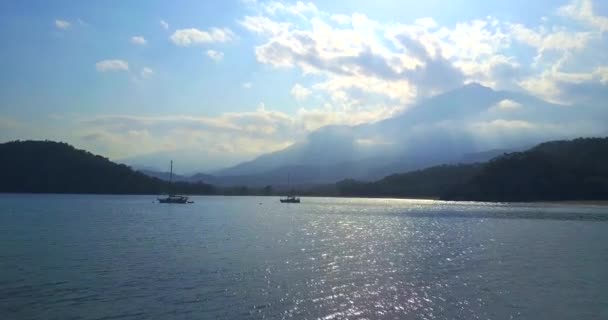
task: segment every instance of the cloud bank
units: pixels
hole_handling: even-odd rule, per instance
[[[60,19],[56,19],[54,22],[54,24],[57,29],[63,30],[67,30],[71,28],[71,23],[68,21]]]
[[[110,72],[129,71],[129,65],[126,61],[118,59],[107,59],[109,60],[104,60],[100,61],[95,64],[97,71],[102,72]]]
[[[326,12],[311,2],[246,1],[246,13],[236,19],[235,26],[223,27],[173,29],[162,36],[177,47],[195,47],[215,62],[221,62],[228,51],[208,48],[223,43],[237,43],[245,37],[252,59],[269,70],[294,74],[294,82],[287,85],[285,96],[293,101],[292,113],[273,111],[272,106],[248,112],[226,113],[213,117],[167,116],[152,117],[123,115],[101,116],[77,122],[81,138],[101,146],[119,146],[114,154],[144,153],[174,150],[182,145],[187,148],[234,155],[243,159],[282,148],[327,125],[355,125],[383,120],[403,112],[407,114],[412,106],[432,96],[475,82],[499,90],[508,90],[534,96],[564,106],[599,106],[608,96],[608,40],[608,18],[597,13],[591,0],[573,0],[562,6],[549,9],[545,17],[534,23],[515,21],[489,16],[447,24],[430,17],[420,17],[411,21],[389,22],[375,20],[362,13]],[[517,118],[528,110],[525,103],[504,99],[489,108],[487,117],[457,125],[477,135],[498,138],[506,132],[520,132],[528,135],[538,132],[556,134],[560,131],[555,125],[535,119]],[[99,60],[94,66],[98,72],[130,72],[129,62],[118,59]],[[154,70],[130,60],[135,75],[143,79],[154,76]],[[242,78],[236,85],[241,92],[253,92],[253,84]],[[57,19],[53,22],[56,29],[67,30],[73,27],[69,21]],[[455,129],[446,121],[433,125],[444,133]],[[131,43],[144,46],[148,41],[142,36],[133,36]],[[585,132],[582,126],[572,124],[569,132]],[[160,19],[161,28],[169,31],[169,24]],[[262,88],[264,84],[256,82],[255,88]],[[429,133],[427,127],[418,131]]]
[[[208,31],[205,31],[194,28],[190,28],[188,29],[179,29],[174,32],[170,37],[170,39],[175,45],[185,47],[203,44],[207,43],[222,42],[228,42],[234,39],[235,35],[230,29],[226,28],[213,28]]]

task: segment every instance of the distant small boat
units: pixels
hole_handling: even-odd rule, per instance
[[[300,198],[292,195],[290,196],[285,197],[287,198],[281,198],[280,201],[282,203],[300,203]]]
[[[189,201],[189,199],[187,196],[175,195],[169,194],[167,197],[163,198],[157,198],[160,204],[161,203],[179,204],[194,203],[193,201]],[[170,179],[169,183],[171,187],[172,184],[172,173],[173,163],[171,159],[170,170]]]
[[[293,189],[291,192],[292,194],[284,198],[281,198],[280,201],[282,203],[300,203],[300,198],[293,195]],[[288,189],[290,185],[290,176],[288,173]]]
[[[184,196],[176,195],[170,195],[164,198],[158,198],[159,203],[176,203],[180,204],[189,203],[193,203],[188,201],[188,197]]]

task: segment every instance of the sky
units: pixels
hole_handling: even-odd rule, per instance
[[[186,163],[189,170],[211,170],[229,166],[265,153],[283,149],[321,127],[334,124],[353,125],[381,120],[403,112],[420,100],[474,82],[499,90],[522,92],[556,104],[573,105],[600,103],[608,97],[608,2],[596,0],[536,1],[439,0],[413,1],[320,1],[310,2],[245,0],[223,1],[27,1],[7,0],[0,2],[0,36],[4,41],[0,54],[0,141],[39,139],[60,140],[119,161],[126,159],[144,162],[162,156]]]

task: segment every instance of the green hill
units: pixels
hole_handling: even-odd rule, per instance
[[[353,180],[344,180],[336,184],[336,192],[342,196],[373,197],[398,197],[421,198],[436,198],[458,186],[470,181],[470,179],[481,171],[481,164],[468,164],[466,165],[445,165],[432,167],[425,169],[404,173],[391,175],[375,182],[364,183]]]
[[[544,143],[524,152],[505,154],[485,163],[461,165],[443,165],[406,173],[390,175],[378,181],[366,183],[353,180],[345,180],[336,184],[331,188],[325,187],[325,193],[341,196],[377,197],[426,198],[438,198],[446,200],[505,201],[546,201],[569,200],[608,200],[608,138],[582,138],[569,141],[556,141]]]
[[[505,154],[485,163],[461,165],[444,165],[406,173],[391,175],[374,182],[361,182],[353,180],[344,180],[335,184],[320,186],[302,192],[303,195],[422,198],[438,198],[448,200],[505,201],[600,200],[608,200],[608,138],[582,138],[569,141],[556,141],[544,143],[524,152]],[[201,183],[193,184],[182,182],[171,185],[167,182],[135,171],[124,165],[116,164],[105,158],[73,147],[67,144],[49,141],[16,141],[0,144],[0,192],[55,193],[153,194],[172,192],[188,194],[272,194],[267,190],[250,190],[244,187],[235,189],[217,189],[208,184]]]
[[[157,194],[169,192],[192,194],[210,194],[215,192],[214,188],[210,185],[202,183],[195,184],[177,183],[170,186],[168,182],[153,178],[133,170],[127,166],[114,163],[105,158],[73,147],[65,143],[49,141],[14,141],[0,144],[0,178],[0,192],[33,193],[72,193],[117,194]]]
[[[494,159],[484,165],[483,170],[467,183],[443,194],[441,198],[454,200],[503,201],[541,201],[564,200],[608,200],[608,138],[581,138],[570,141],[554,141],[541,144],[527,151],[508,154]]]

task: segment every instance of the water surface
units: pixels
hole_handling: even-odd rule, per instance
[[[195,197],[193,205],[163,205],[154,203],[151,196],[34,195],[6,195],[0,195],[0,319],[402,319],[608,319],[608,209],[600,206],[539,204],[510,205],[412,200],[304,198],[301,204],[282,204],[274,197]]]

